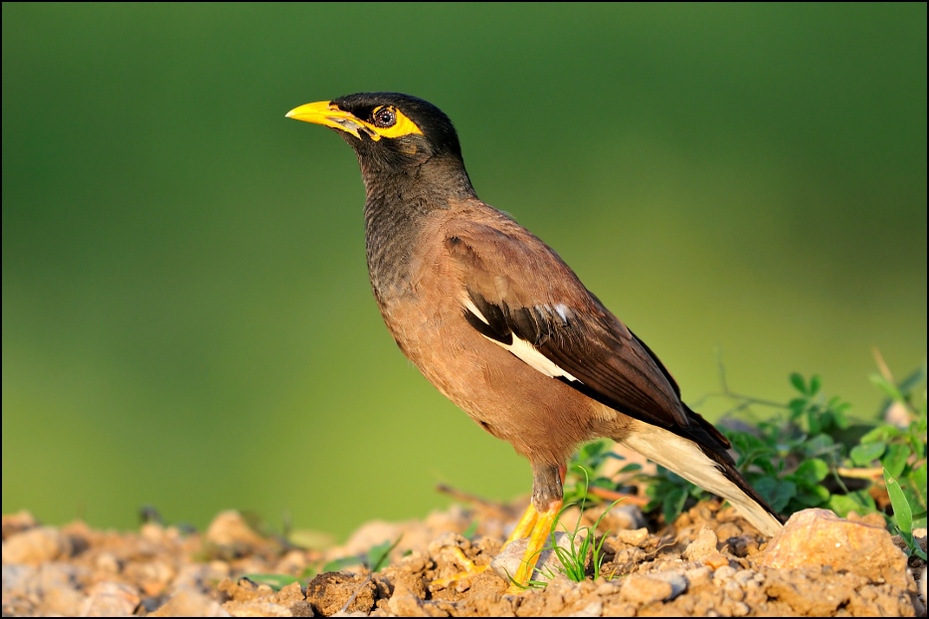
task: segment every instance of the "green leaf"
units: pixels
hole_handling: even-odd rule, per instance
[[[813,375],[810,380],[809,387],[809,395],[812,396],[818,393],[820,389],[821,385],[821,379],[819,375]]]
[[[747,460],[746,467],[749,461],[753,465],[759,468],[768,476],[777,477],[779,472],[773,461],[774,458],[768,457],[763,457],[767,454],[756,452],[748,462]]]
[[[917,501],[913,506],[917,506],[921,511],[925,512],[927,508],[927,468],[925,463],[918,468],[913,470],[909,476],[909,481],[913,488],[914,494],[918,497]]]
[[[889,445],[885,454],[881,461],[885,469],[892,477],[896,478],[902,475],[910,455],[910,451],[906,445],[897,443]]]
[[[797,481],[801,480],[808,485],[816,486],[828,475],[829,467],[826,462],[818,458],[812,458],[801,463],[797,468],[792,476]]]
[[[296,577],[287,574],[265,573],[253,573],[243,576],[258,584],[265,584],[277,591],[288,585],[299,581]]]
[[[399,543],[402,538],[401,534],[396,540],[392,542],[388,540],[380,544],[373,546],[368,552],[368,566],[372,572],[377,572],[388,563],[388,555]]]
[[[909,503],[908,503],[898,482],[891,476],[886,468],[883,471],[885,482],[894,512],[894,519],[901,532],[906,536],[912,535],[912,512]]]
[[[798,391],[803,394],[807,394],[806,384],[801,374],[797,373],[791,373],[789,379],[794,388]]]
[[[849,455],[853,463],[858,466],[869,466],[873,461],[878,459],[884,453],[886,446],[885,442],[879,441],[879,442],[857,445],[850,450]]]
[[[866,514],[875,511],[876,507],[870,496],[866,494],[856,493],[852,493],[844,495],[832,494],[826,506],[830,509],[843,518],[848,516],[849,512],[854,511],[859,514]]]
[[[760,438],[748,432],[735,431],[724,432],[739,452],[744,454],[752,451],[769,449],[767,444]]]
[[[860,443],[864,444],[876,442],[888,442],[901,435],[901,430],[889,424],[880,424],[860,438]]]
[[[847,411],[851,408],[850,404],[842,401],[840,397],[837,396],[830,399],[827,406],[831,413],[832,422],[837,428],[844,429],[849,426],[849,421],[845,413]]]
[[[350,556],[348,557],[344,557],[332,560],[323,565],[321,572],[337,572],[349,566],[362,565],[363,563],[362,559],[358,556]]]
[[[688,495],[687,489],[683,487],[676,487],[666,495],[665,500],[662,506],[662,513],[667,524],[672,524],[676,519],[683,509]]]
[[[835,442],[833,438],[826,434],[818,434],[807,439],[804,444],[804,452],[809,455],[832,453],[835,451]]]
[[[472,539],[476,533],[479,525],[478,521],[474,520],[462,533],[461,535],[467,539]]]
[[[781,512],[796,495],[796,486],[792,481],[781,480],[771,477],[766,477],[759,480],[754,484],[755,488],[768,502],[776,512]]]
[[[804,398],[796,398],[791,400],[788,404],[788,408],[792,411],[791,419],[795,422],[797,417],[798,418],[802,416],[806,408],[807,404],[807,400]]]

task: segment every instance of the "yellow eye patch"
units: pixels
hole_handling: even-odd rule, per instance
[[[372,111],[372,118],[376,121],[372,127],[381,137],[394,138],[412,134],[417,134],[422,135],[422,132],[415,123],[399,110],[392,106],[379,106]],[[383,127],[377,123],[378,119],[385,115],[389,115],[393,117],[393,124]],[[372,136],[372,139],[380,139]]]
[[[340,109],[329,101],[321,101],[300,106],[288,112],[286,116],[294,119],[335,128],[346,132],[360,139],[360,131],[366,133],[372,140],[377,141],[383,137],[388,138],[397,138],[413,134],[424,135],[416,124],[399,110],[392,106],[380,106],[372,111],[372,119],[377,119],[380,112],[385,119],[384,111],[393,113],[394,123],[388,126],[381,127],[359,118],[349,112]]]

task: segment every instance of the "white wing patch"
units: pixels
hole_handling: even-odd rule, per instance
[[[556,378],[563,377],[571,381],[580,382],[577,378],[572,375],[558,366],[535,348],[532,344],[513,335],[513,344],[506,346],[495,340],[495,342],[538,371],[550,377]]]
[[[467,310],[477,317],[483,322],[488,325],[490,324],[489,322],[483,314],[475,305],[469,296],[464,297],[464,304]]]
[[[572,316],[572,311],[565,305],[560,303],[553,306],[558,315],[562,320],[566,326],[570,321],[570,317]]]
[[[484,337],[505,349],[537,371],[547,376],[554,378],[563,377],[574,382],[582,382],[560,367],[540,352],[529,342],[518,337],[511,333],[512,344],[506,345],[499,341],[485,336]],[[469,297],[465,297],[464,302],[466,309],[486,324],[491,324],[474,304]],[[563,304],[559,304],[554,307],[557,314],[567,325],[570,309]]]

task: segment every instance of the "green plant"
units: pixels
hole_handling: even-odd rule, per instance
[[[914,538],[913,533],[913,516],[911,506],[899,483],[891,477],[885,467],[883,474],[888,492],[893,508],[893,522],[898,533],[905,541],[910,552],[920,557],[923,561],[927,561],[927,553],[923,551]]]
[[[722,395],[735,401],[734,411],[743,412],[757,405],[775,409],[777,414],[753,427],[722,428],[738,454],[737,466],[777,512],[787,515],[809,507],[825,507],[844,517],[853,510],[859,514],[882,513],[890,525],[906,540],[911,552],[924,556],[912,536],[912,529],[926,526],[926,363],[901,382],[896,382],[878,355],[879,373],[870,378],[888,396],[879,421],[854,421],[850,415],[851,405],[838,397],[826,397],[819,376],[807,378],[795,373],[788,378],[796,395],[783,404],[732,393],[728,388],[721,368]],[[645,493],[649,500],[645,512],[660,511],[666,523],[672,523],[690,502],[710,497],[707,493],[660,466],[656,475],[638,475],[638,482],[646,485]],[[589,496],[599,488],[607,488],[611,482],[597,475],[598,468],[610,457],[598,442],[579,453],[578,462],[592,474],[591,490],[582,492],[576,483],[569,487],[574,496]],[[894,412],[894,420],[888,420],[888,411]]]
[[[605,558],[603,547],[609,531],[605,532],[597,541],[597,532],[604,518],[612,507],[619,503],[618,499],[612,503],[598,518],[592,527],[581,526],[579,519],[572,532],[563,527],[569,539],[569,544],[566,548],[558,544],[554,526],[551,532],[549,544],[539,552],[552,550],[562,567],[559,571],[575,582],[582,582],[589,577],[595,580],[600,576],[603,562]],[[519,584],[510,576],[511,583],[526,588],[544,588],[547,583],[543,581],[530,580],[525,586]],[[576,504],[567,502],[561,509],[555,522],[559,524],[565,511]],[[556,575],[553,571],[544,572],[549,580]],[[583,502],[578,505],[583,512],[585,506]]]
[[[581,527],[578,521],[572,533],[565,529],[571,541],[566,549],[557,543],[553,530],[551,537],[552,549],[562,566],[564,574],[573,582],[580,582],[586,579],[588,575],[588,557],[590,557],[590,577],[595,580],[600,576],[600,572],[604,558],[603,547],[608,531],[603,534],[597,542],[596,533],[609,510],[619,502],[615,502],[600,515],[592,527]],[[558,520],[563,512],[565,508],[561,509]],[[581,542],[576,542],[581,534]],[[582,512],[584,505],[580,505]]]
[[[260,585],[263,584],[271,587],[274,591],[278,591],[291,583],[302,581],[302,577],[296,577],[288,574],[276,573],[250,573],[242,576]]]
[[[649,500],[644,509],[645,513],[651,513],[659,510],[666,523],[672,523],[684,509],[689,499],[693,499],[694,502],[705,499],[711,496],[700,488],[662,466],[658,465],[656,474],[652,476],[644,475],[639,478],[640,482],[645,484],[645,494]]]
[[[348,566],[353,565],[362,564],[372,572],[377,572],[387,565],[389,561],[389,553],[398,545],[402,538],[402,535],[393,541],[388,540],[372,547],[364,555],[355,555],[334,560],[327,563],[322,567],[322,572],[338,571]]]
[[[393,541],[389,540],[370,548],[366,553],[332,560],[322,565],[318,564],[307,566],[297,576],[281,573],[251,573],[243,576],[256,583],[270,586],[273,590],[277,591],[294,582],[299,582],[305,586],[317,573],[338,571],[346,567],[362,564],[372,572],[377,572],[388,564],[389,554],[400,542],[402,536]]]
[[[346,567],[362,564],[373,573],[381,570],[388,564],[389,554],[400,542],[402,536],[393,541],[386,541],[372,547],[363,555],[355,555],[329,561],[317,570],[318,566],[308,566],[297,576],[280,573],[251,573],[243,576],[258,584],[266,584],[276,591],[294,582],[299,582],[305,585],[318,573],[338,571]]]

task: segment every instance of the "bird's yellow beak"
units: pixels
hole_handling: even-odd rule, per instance
[[[397,138],[412,134],[423,134],[417,125],[398,110],[394,109],[396,123],[389,127],[378,127],[364,120],[360,119],[353,114],[342,110],[330,101],[320,101],[299,106],[288,112],[285,117],[321,125],[340,130],[350,134],[361,140],[360,132],[364,132],[374,141],[379,141],[382,137],[391,138]]]
[[[360,131],[364,131],[374,140],[380,139],[380,135],[375,132],[372,127],[352,114],[341,110],[329,101],[322,101],[305,104],[293,109],[287,113],[285,117],[321,125],[341,130],[351,134],[360,140]]]

